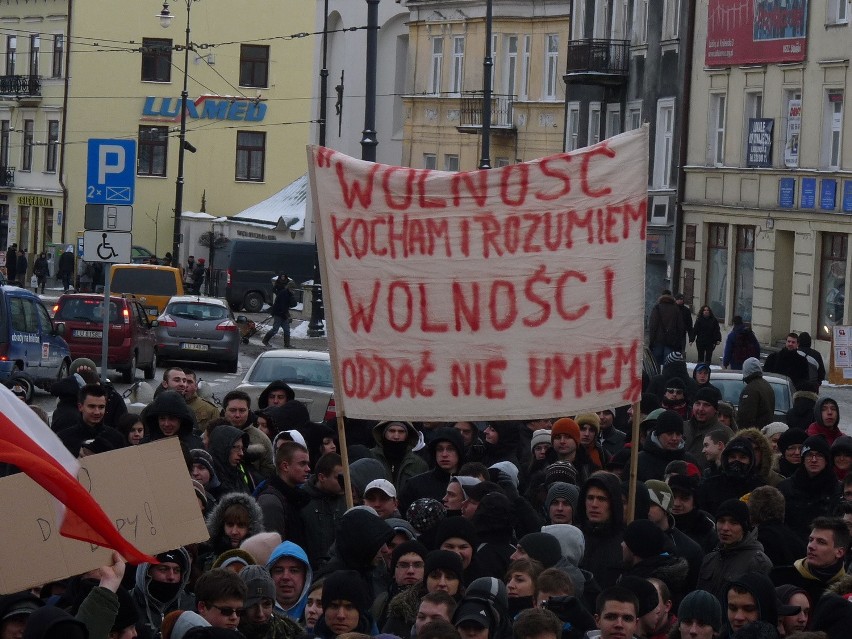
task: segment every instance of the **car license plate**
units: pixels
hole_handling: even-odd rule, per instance
[[[102,331],[88,330],[73,330],[73,337],[90,338],[97,338],[99,339],[103,337]]]
[[[146,312],[150,315],[157,317],[159,314],[157,307],[145,307]]]
[[[182,343],[180,348],[187,350],[204,351],[208,351],[208,345],[199,343]]]

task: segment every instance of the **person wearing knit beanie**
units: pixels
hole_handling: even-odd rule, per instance
[[[555,482],[561,482],[576,485],[577,475],[577,468],[571,462],[565,461],[558,461],[549,465],[545,470],[545,475],[544,484],[547,486]]]
[[[440,549],[429,552],[426,556],[424,574],[424,582],[427,592],[433,592],[437,590],[442,590],[453,596],[457,595],[464,576],[464,569],[462,559],[458,553]]]
[[[662,509],[667,516],[672,510],[674,497],[670,486],[664,482],[659,480],[645,480],[645,484],[648,490],[652,506],[656,506]]]
[[[624,577],[619,581],[618,585],[632,592],[637,598],[639,602],[639,607],[636,615],[640,618],[656,609],[659,604],[659,596],[655,587],[651,582],[646,579],[641,577],[628,575]]]
[[[398,545],[394,549],[391,556],[390,570],[397,585],[401,587],[408,586],[422,581],[424,574],[425,560],[428,550],[422,543],[416,540],[411,540]]]
[[[571,461],[576,450],[580,446],[581,436],[578,424],[572,418],[561,418],[552,425],[551,432],[551,441],[553,448],[560,460],[564,460]]]
[[[720,520],[724,518],[730,519],[733,523],[738,524],[742,529],[743,533],[740,538],[751,530],[750,516],[747,504],[739,499],[728,499],[720,504],[716,511],[717,528]],[[720,533],[720,543],[727,545],[731,544],[731,535],[725,535],[725,539]],[[732,541],[739,541],[739,539],[735,539]]]
[[[658,556],[664,551],[666,542],[665,534],[657,525],[646,519],[637,519],[630,523],[625,530],[624,537],[625,556],[625,562],[631,564],[635,563],[640,560]]]
[[[328,636],[335,637],[347,632],[359,631],[370,635],[373,621],[368,611],[372,602],[363,584],[363,580],[355,570],[337,570],[328,575],[325,580],[322,595],[323,616],[317,623],[314,634],[324,637]]]
[[[658,436],[667,433],[674,433],[683,435],[684,431],[684,423],[682,418],[677,412],[670,410],[665,410],[657,417],[654,429],[654,434]]]
[[[710,638],[721,630],[722,620],[722,612],[720,602],[710,593],[703,590],[694,590],[685,596],[677,610],[677,617],[682,638],[694,636],[698,639]],[[708,627],[711,631],[707,632]]]
[[[828,441],[823,437],[819,435],[810,436],[803,442],[802,451],[802,456],[803,462],[805,462],[809,453],[821,455],[827,462],[831,456],[831,447]]]
[[[852,468],[852,437],[846,435],[842,435],[835,440],[831,447],[831,461],[833,468],[838,480],[844,480]]]
[[[545,498],[545,507],[547,508],[549,521],[555,524],[572,524],[575,510],[576,511],[579,494],[579,488],[575,485],[563,482],[554,482],[549,488]]]
[[[761,433],[766,437],[769,442],[772,449],[773,453],[777,453],[778,451],[777,443],[781,435],[789,429],[788,425],[782,422],[773,422],[761,428]]]
[[[435,531],[433,546],[439,549],[457,552],[462,559],[464,569],[467,570],[471,563],[474,554],[479,544],[479,538],[472,522],[464,517],[451,517],[440,522]]]
[[[540,429],[533,432],[530,442],[530,449],[534,459],[539,460],[544,459],[547,452],[552,446],[551,441],[551,431],[546,429]],[[543,446],[538,451],[536,450],[538,446]]]
[[[601,425],[599,416],[594,413],[585,413],[576,416],[575,420],[580,430],[580,445],[585,448],[588,457],[594,465],[602,469],[608,457],[601,449],[597,439],[600,432]]]
[[[513,561],[520,559],[532,559],[538,561],[545,568],[549,568],[555,566],[562,558],[562,552],[560,543],[554,536],[544,532],[534,532],[526,535],[519,540],[516,550],[509,558]]]
[[[780,473],[786,477],[791,477],[794,472],[800,467],[802,459],[801,454],[802,445],[808,437],[807,433],[803,430],[798,428],[790,428],[779,436],[777,444],[780,455],[778,463],[778,469]]]

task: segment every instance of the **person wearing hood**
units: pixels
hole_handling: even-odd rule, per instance
[[[26,625],[22,634],[22,639],[89,639],[89,631],[83,622],[76,619],[71,614],[60,608],[53,606],[45,606],[33,612],[28,616]]]
[[[819,398],[819,393],[820,387],[814,382],[808,381],[802,383],[793,395],[792,407],[786,413],[786,422],[790,429],[799,429],[805,432],[814,420],[814,408]]]
[[[733,370],[741,370],[746,360],[751,357],[760,357],[760,344],[753,332],[749,323],[745,323],[741,316],[737,315],[732,318],[732,328],[726,339],[722,360],[723,368]]]
[[[774,458],[771,446],[768,440],[761,431],[755,428],[743,428],[736,433],[738,438],[746,438],[751,441],[753,448],[755,468],[757,473],[764,481],[765,485],[776,486],[786,478],[772,469]]]
[[[843,481],[852,467],[852,437],[845,435],[841,435],[831,446],[831,465],[839,481]]]
[[[678,413],[670,410],[665,410],[657,417],[653,432],[646,440],[638,457],[637,477],[640,482],[652,479],[662,480],[668,464],[676,460],[683,460],[698,465],[698,461],[691,455],[686,452],[683,438],[684,430],[684,421]]]
[[[806,544],[784,523],[785,511],[785,502],[782,494],[773,486],[761,486],[750,493],[748,504],[751,524],[757,528],[757,538],[764,548],[764,552],[770,559],[774,566],[783,566],[790,565],[798,558],[804,555],[806,551]]]
[[[710,387],[716,389],[710,381],[711,377],[711,369],[709,363],[699,361],[695,366],[692,373],[692,378],[696,385],[696,391],[701,389]]]
[[[314,635],[321,639],[333,639],[345,633],[360,633],[373,636],[378,635],[378,630],[369,611],[371,599],[361,586],[361,580],[357,572],[350,570],[340,570],[327,577],[324,583],[322,597],[323,613],[314,628]]]
[[[707,478],[699,487],[699,505],[712,515],[716,514],[717,506],[728,499],[738,499],[759,486],[765,485],[764,481],[757,472],[753,446],[750,439],[742,437],[734,437],[726,446],[721,455],[720,473]]]
[[[677,351],[667,356],[659,374],[655,375],[650,379],[646,392],[652,394],[660,399],[661,404],[666,391],[668,381],[675,377],[681,380],[683,384],[682,388],[685,389],[687,401],[691,401],[697,388],[695,382],[689,373],[686,364],[686,360],[681,352]]]
[[[420,498],[431,498],[441,501],[447,493],[447,487],[452,475],[456,475],[464,460],[463,456],[464,446],[461,434],[453,427],[441,427],[436,429],[428,444],[431,460],[434,465],[432,469],[410,478],[405,484],[404,489],[399,492],[399,507],[402,512],[406,512],[411,503]]]
[[[701,307],[695,321],[693,328],[698,357],[698,361],[708,364],[712,362],[712,355],[715,348],[720,344],[722,339],[719,321],[715,316],[712,309],[706,305]]]
[[[255,499],[251,496],[241,492],[232,492],[222,496],[207,518],[206,525],[210,536],[209,540],[210,552],[208,566],[217,557],[224,552],[239,548],[243,540],[264,530],[263,523],[263,514]]]
[[[807,433],[809,436],[820,435],[826,439],[829,445],[833,444],[843,433],[839,430],[840,419],[838,402],[830,397],[819,398],[815,405],[813,412],[814,420],[807,428]]]
[[[785,499],[786,506],[785,523],[803,540],[807,540],[812,520],[822,516],[831,516],[841,499],[841,486],[829,464],[830,454],[830,446],[822,436],[809,436],[802,445],[802,464],[791,477],[781,482],[777,487]]]
[[[705,553],[698,543],[676,527],[676,523],[671,511],[674,503],[674,495],[669,485],[662,481],[656,480],[649,480],[644,483],[648,491],[650,502],[647,519],[660,529],[665,537],[665,549],[668,554],[685,559],[688,566],[688,572],[683,583],[679,584],[674,576],[671,582],[662,575],[647,575],[651,576],[658,576],[666,583],[674,597],[675,605],[679,603],[681,598],[688,590],[692,589],[697,581],[701,563]]]
[[[253,415],[251,411],[251,399],[247,393],[239,390],[232,390],[225,395],[222,402],[222,414],[229,424],[248,434],[250,447],[246,450],[246,460],[260,477],[267,479],[273,477],[276,473],[276,467],[273,461],[274,453],[271,440],[252,423]]]
[[[270,383],[261,393],[258,399],[258,409],[264,409],[271,406],[282,406],[295,399],[295,393],[291,387],[283,380],[275,380]]]
[[[696,590],[689,593],[681,602],[677,610],[677,625],[669,634],[669,639],[716,639],[722,627],[722,611],[720,603],[712,594],[701,590]]]
[[[419,441],[419,434],[412,423],[404,421],[384,421],[376,424],[371,431],[376,445],[371,450],[372,455],[385,466],[387,476],[397,489],[398,494],[401,494],[407,481],[415,476],[428,471],[428,466],[424,460],[413,452]]]
[[[154,399],[143,411],[141,417],[148,433],[149,440],[153,441],[176,436],[187,450],[204,448],[201,438],[195,434],[196,423],[194,414],[187,404],[183,396],[176,391],[166,390],[157,395]]]
[[[158,633],[166,614],[174,610],[195,611],[195,597],[185,591],[190,577],[191,560],[188,552],[185,548],[181,548],[156,555],[159,564],[141,563],[136,570],[135,585],[130,594],[136,606],[139,617],[136,627],[139,639],[153,639]]]
[[[335,453],[328,453],[319,459],[315,468],[315,472],[304,485],[302,489],[311,499],[298,511],[304,527],[307,554],[313,567],[317,568],[327,556],[334,539],[335,524],[344,513],[346,509],[342,478],[343,469],[341,457]]]
[[[273,551],[268,560],[266,566],[275,584],[275,612],[292,620],[298,622],[304,611],[313,578],[313,573],[305,551],[298,545],[290,541],[284,541],[278,546]]]
[[[649,340],[648,344],[658,365],[662,366],[666,358],[669,354],[680,350],[687,331],[681,311],[670,291],[665,289],[650,313],[648,329]]]
[[[678,602],[692,586],[687,584],[689,566],[685,558],[666,552],[667,539],[665,533],[654,523],[646,519],[637,519],[626,526],[622,548],[622,556],[624,569],[619,585],[628,577],[648,578],[654,576],[663,581]],[[657,607],[656,600],[652,609]]]
[[[790,428],[780,436],[777,444],[779,452],[778,465],[778,470],[781,475],[787,478],[791,477],[801,465],[801,450],[804,442],[808,437],[807,433],[803,429],[795,428]]]
[[[330,561],[322,566],[317,573],[318,578],[327,576],[339,570],[355,570],[362,582],[362,587],[372,601],[375,595],[374,580],[374,568],[377,556],[386,544],[392,540],[395,534],[394,530],[387,522],[368,510],[361,508],[352,508],[339,519],[335,528],[335,541]]]
[[[520,441],[520,432],[523,427],[518,421],[490,421],[484,431],[485,451],[481,462],[488,467],[499,462],[508,461],[518,467],[517,449]]]
[[[305,527],[300,512],[311,501],[311,496],[299,487],[308,480],[310,473],[308,450],[302,445],[295,442],[285,442],[275,451],[275,462],[277,474],[268,481],[258,495],[257,499],[264,515],[264,525],[267,530],[278,532],[283,538],[291,541],[303,548],[307,547]]]
[[[238,630],[248,639],[298,639],[304,632],[300,625],[288,617],[274,614],[274,607],[276,595],[275,583],[267,569],[263,566],[248,566],[239,573],[239,577],[246,584],[247,594],[244,604],[245,613],[240,618]]]
[[[256,486],[255,480],[250,471],[243,463],[243,458],[249,443],[248,435],[239,429],[224,423],[216,427],[209,437],[208,451],[213,460],[214,469],[220,485],[215,491],[210,487],[212,494],[217,497],[229,492],[242,492],[251,495]]]
[[[386,481],[390,481],[389,474],[385,465],[378,460],[371,457],[367,457],[351,462],[349,470],[353,493],[353,499],[356,506],[362,502],[367,486],[376,480],[381,479]]]
[[[744,362],[742,368],[744,387],[740,394],[737,411],[737,420],[740,428],[755,428],[759,429],[774,421],[775,401],[775,395],[770,384],[764,380],[760,362],[757,358],[751,357]]]
[[[808,332],[801,332],[799,335],[799,352],[803,354],[808,362],[809,368],[809,381],[816,383],[818,387],[826,378],[826,371],[823,358],[819,351],[812,347],[812,338]]]
[[[726,637],[752,636],[767,639],[777,639],[779,635],[777,630],[779,615],[791,614],[796,608],[780,605],[773,584],[765,574],[746,574],[732,580],[725,590],[724,596],[721,601],[726,612],[726,621],[721,636]],[[747,627],[754,632],[746,635]]]
[[[476,551],[475,564],[476,572],[468,571],[468,576],[472,573],[477,576],[504,575],[510,562],[510,558],[515,550],[514,544],[515,540],[513,525],[513,505],[509,498],[501,492],[492,492],[483,497],[473,516],[472,523],[480,542]]]
[[[727,583],[753,572],[768,574],[772,567],[771,561],[763,552],[762,546],[757,539],[757,531],[751,527],[748,506],[738,499],[728,499],[719,506],[717,513],[716,527],[719,540],[718,548],[705,556],[700,570],[697,588],[713,593],[720,601],[724,601]]]
[[[624,526],[624,512],[620,480],[614,475],[604,471],[599,471],[592,474],[582,487],[578,502],[578,507],[575,519],[586,540],[586,549],[580,567],[592,573],[602,588],[606,589],[615,584],[621,572],[622,564],[621,544],[623,540]]]
[[[489,577],[482,577],[471,583],[454,613],[452,622],[464,637],[473,636],[470,631],[465,631],[469,625],[474,632],[487,628],[487,639],[512,639],[512,631],[508,608],[508,592],[504,583],[497,578]]]

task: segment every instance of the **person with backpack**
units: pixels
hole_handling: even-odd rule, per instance
[[[683,315],[670,290],[664,290],[650,314],[648,330],[649,340],[649,347],[657,364],[661,367],[670,353],[680,350],[687,333],[684,323]]]
[[[741,316],[733,316],[733,328],[727,337],[722,361],[724,369],[741,370],[746,359],[751,357],[760,358],[760,344],[751,329],[750,324],[744,322]]]

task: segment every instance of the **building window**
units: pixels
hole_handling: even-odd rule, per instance
[[[141,80],[153,82],[171,82],[171,71],[172,39],[147,38],[143,38],[142,55]]]
[[[442,80],[443,50],[443,38],[437,37],[432,39],[432,58],[430,84],[430,93],[434,95],[439,94],[441,90]]]
[[[654,187],[659,188],[671,188],[671,183],[673,156],[673,137],[675,110],[674,98],[664,98],[657,101],[657,111],[654,161]]]
[[[627,5],[627,0],[615,0],[613,3],[613,16],[609,39],[616,40],[623,40],[628,38],[629,32],[628,15],[629,17],[629,9]]]
[[[30,171],[32,168],[34,137],[34,120],[27,119],[23,121],[22,168],[21,170]]]
[[[847,265],[848,235],[844,234],[823,233],[822,239],[821,262],[820,266],[819,319],[818,338],[828,340],[832,339],[832,327],[843,324],[845,299],[845,284]]]
[[[621,133],[621,111],[620,104],[606,104],[606,128],[605,130],[607,138],[612,137]]]
[[[571,21],[572,39],[577,40],[583,39],[585,36],[584,26],[585,28],[585,18],[586,4],[587,0],[573,0],[573,5],[571,14],[572,18]]]
[[[168,127],[152,126],[140,126],[138,132],[138,142],[137,175],[144,176],[157,176],[162,177],[166,176],[167,161]]]
[[[556,99],[559,73],[558,66],[559,36],[555,34],[548,34],[546,37],[546,49],[544,69],[544,92],[543,99],[550,100]]]
[[[625,124],[625,130],[634,130],[640,128],[642,123],[642,117],[641,113],[642,109],[642,101],[634,101],[629,103],[628,102]]]
[[[572,102],[568,104],[566,134],[566,142],[565,146],[567,152],[579,148],[580,105],[580,102]]]
[[[794,168],[799,167],[799,153],[802,110],[802,93],[800,89],[784,89],[783,122],[784,148],[783,166]]]
[[[518,38],[516,35],[506,36],[506,55],[504,71],[504,81],[505,91],[507,95],[516,95],[516,87],[518,67]]]
[[[637,0],[635,7],[633,34],[633,43],[639,45],[647,44],[649,8],[649,0]]]
[[[9,167],[9,157],[10,135],[10,120],[2,120],[0,123],[0,166],[7,168]]]
[[[843,117],[843,101],[844,95],[842,90],[829,90],[826,95],[826,102],[824,111],[823,156],[823,165],[830,169],[839,169],[841,164],[841,152]]]
[[[444,171],[457,172],[459,171],[459,156],[452,154],[445,154],[444,159]]]
[[[235,179],[239,181],[264,181],[265,147],[266,133],[260,132],[238,131],[237,136],[236,161],[236,172]]]
[[[423,168],[429,170],[433,170],[437,169],[437,158],[436,154],[428,153],[423,153]]]
[[[39,76],[40,36],[37,34],[30,34],[29,73],[32,76]]]
[[[268,87],[269,55],[269,46],[251,45],[242,44],[240,50],[240,77],[239,82],[240,86],[263,88]]]
[[[601,102],[589,102],[589,117],[588,128],[587,145],[591,146],[600,142],[601,128]]]
[[[45,167],[47,172],[55,172],[57,167],[58,148],[59,136],[59,120],[48,120],[48,137],[46,149],[46,162]]]
[[[531,58],[531,35],[525,35],[524,39],[521,69],[521,84],[519,92],[519,97],[522,99],[527,99],[529,95],[529,85]]]
[[[462,90],[463,86],[464,54],[465,40],[463,36],[457,36],[453,38],[453,54],[451,70],[450,87],[450,91],[454,94],[460,94]]]
[[[505,167],[510,165],[510,159],[507,157],[497,157],[495,163],[495,167],[498,168]]]
[[[593,30],[594,38],[601,39],[608,39],[610,36],[610,11],[611,9],[610,2],[594,2],[595,10]]]
[[[64,35],[60,34],[55,34],[53,38],[52,65],[52,78],[61,78],[64,61]]]
[[[751,321],[752,311],[754,268],[754,252],[755,226],[736,226],[737,231],[734,282],[734,314],[742,317],[744,321]]]
[[[849,20],[849,9],[847,5],[848,0],[828,0],[827,5],[826,24],[830,25],[835,24],[847,24]]]
[[[726,111],[726,94],[710,94],[710,119],[708,149],[709,148],[708,159],[711,164],[717,166],[724,166],[724,157],[725,135]]]
[[[693,224],[688,224],[684,226],[684,260],[696,260],[697,236],[697,225]]]
[[[724,322],[726,315],[727,281],[728,253],[727,224],[708,224],[707,280],[706,299],[715,316]]]
[[[680,4],[681,0],[664,0],[663,7],[663,39],[673,39],[678,37],[679,30],[680,10]]]
[[[6,39],[6,62],[5,67],[7,76],[15,76],[17,51],[17,37],[13,35],[9,35]]]

